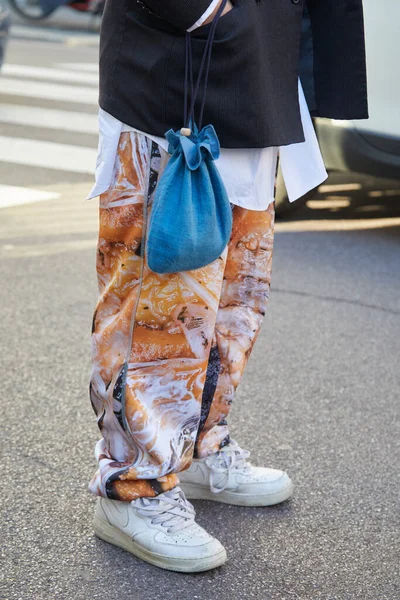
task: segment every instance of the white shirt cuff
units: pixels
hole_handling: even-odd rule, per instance
[[[186,31],[191,32],[193,31],[202,25],[206,19],[210,16],[217,6],[220,1],[221,0],[212,0],[212,1],[208,8],[198,20]]]
[[[290,203],[296,200],[312,189],[316,187],[326,180],[328,175],[326,171],[316,135],[306,101],[301,83],[299,78],[298,82],[300,110],[305,139],[305,141],[284,146],[279,149],[281,169]]]

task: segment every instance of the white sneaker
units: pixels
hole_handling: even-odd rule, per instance
[[[94,529],[97,536],[106,541],[130,552],[136,556],[156,566],[173,571],[192,572],[205,571],[222,565],[227,559],[226,551],[219,541],[211,536],[195,522],[195,512],[193,507],[187,500],[179,486],[153,498],[140,498],[130,503],[103,498],[98,498],[94,517]]]
[[[270,506],[287,500],[293,494],[293,485],[288,475],[283,471],[267,468],[253,466],[245,460],[251,455],[248,451],[241,449],[239,445],[232,440],[229,444],[216,453],[206,458],[200,459],[194,459],[190,467],[179,474],[182,489],[187,497],[191,499],[204,499],[242,506]]]

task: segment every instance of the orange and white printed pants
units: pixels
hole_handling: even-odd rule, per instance
[[[150,271],[146,261],[146,229],[155,187],[168,159],[168,154],[145,136],[134,132],[123,132],[120,139],[112,187],[100,197],[100,220],[97,253],[97,271],[100,295],[93,318],[92,343],[93,364],[90,385],[90,396],[102,436],[96,447],[98,469],[90,484],[90,492],[118,500],[130,501],[141,496],[155,496],[174,487],[179,483],[177,474],[189,466],[193,456],[204,457],[216,452],[230,441],[227,418],[233,398],[261,325],[269,295],[273,242],[274,212],[273,204],[265,211],[255,211],[233,206],[233,231],[228,247],[220,257],[208,266],[194,271],[160,275]]]

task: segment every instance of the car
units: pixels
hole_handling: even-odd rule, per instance
[[[11,21],[9,13],[5,6],[0,2],[0,70],[4,60],[5,51],[9,34],[10,24],[11,26]]]
[[[366,120],[343,121],[315,118],[314,123],[327,171],[348,171],[396,180],[400,180],[400,71],[399,67],[400,45],[399,27],[400,19],[400,0],[364,0],[369,110],[370,118]],[[315,194],[315,190],[311,191],[302,198],[292,204],[288,201],[281,174],[278,174],[276,204],[277,214],[284,215],[297,209]]]

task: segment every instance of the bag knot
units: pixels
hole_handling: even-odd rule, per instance
[[[172,155],[183,154],[188,168],[193,171],[199,168],[204,159],[207,158],[214,160],[218,159],[220,155],[220,144],[215,130],[212,125],[208,125],[202,128],[199,132],[195,124],[190,137],[184,136],[180,132],[176,132],[171,129],[165,135],[169,145],[168,152]]]

